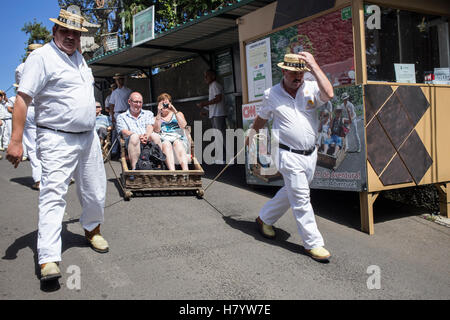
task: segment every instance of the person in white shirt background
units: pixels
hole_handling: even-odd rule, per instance
[[[12,118],[12,110],[11,103],[6,94],[2,89],[0,92],[0,118],[1,122],[0,127],[0,151],[5,151],[9,144],[12,126],[11,124]]]
[[[111,96],[112,92],[117,88],[117,84],[116,83],[112,83],[109,88],[110,92],[108,96],[106,97],[104,107],[105,105],[105,111],[109,114],[110,114],[110,110],[109,103]]]
[[[128,102],[132,90],[125,86],[125,76],[120,74],[116,74],[113,78],[116,82],[117,88],[112,91],[109,101],[108,100],[109,105],[104,107],[109,107],[112,124],[113,124],[112,139],[113,148],[111,152],[111,155],[113,158],[118,156],[119,150],[119,144],[116,140],[118,136],[118,133],[116,129],[116,122],[118,115],[127,111],[129,107]]]
[[[27,110],[27,115],[24,129],[23,140],[24,150],[26,149],[27,156],[30,162],[32,170],[32,176],[34,183],[31,188],[35,190],[39,190],[40,185],[41,173],[41,167],[40,162],[37,158],[36,151],[36,127],[34,119],[35,117],[34,105],[32,101]],[[20,80],[23,72],[24,62],[16,68],[15,73],[15,83],[13,86],[17,89],[19,86]],[[38,48],[42,47],[42,44],[32,44],[29,45],[27,54],[29,55],[32,51]]]
[[[76,179],[77,192],[82,209],[79,221],[84,230],[86,239],[94,251],[104,253],[109,251],[109,245],[100,233],[100,226],[104,221],[104,211],[106,191],[106,176],[99,139],[95,130],[95,117],[94,78],[79,50],[81,33],[87,31],[82,25],[84,20],[81,16],[61,9],[58,19],[49,19],[56,24],[52,28],[53,40],[30,54],[25,63],[13,112],[13,129],[6,157],[16,168],[19,164],[23,153],[22,141],[28,106],[34,100],[35,110],[37,156],[41,163],[42,169],[39,198],[39,217],[37,246],[40,269],[40,280],[44,282],[61,278],[59,263],[61,259],[62,242],[61,238],[62,222],[66,206],[65,198],[72,175]]]
[[[357,116],[355,110],[355,106],[349,101],[350,95],[345,91],[341,96],[341,100],[343,101],[341,105],[343,112],[343,117],[351,120],[350,128],[349,134],[345,136],[346,144],[346,149],[349,149],[349,145],[348,136],[352,135],[354,139],[353,140],[356,145],[353,149],[348,150],[348,152],[352,153],[357,153],[361,152],[361,142],[358,131],[357,122]]]
[[[220,135],[216,135],[215,143],[216,157],[215,162],[222,165],[225,154],[224,150],[226,133],[226,123],[227,111],[225,107],[223,89],[222,85],[216,80],[216,72],[213,70],[208,70],[204,72],[204,81],[208,84],[209,90],[209,96],[208,101],[197,103],[197,107],[203,109],[207,109],[209,114],[209,118],[211,122],[211,127],[220,131]],[[222,159],[216,155],[221,153],[221,150],[223,153]],[[201,114],[203,115],[206,113],[202,109]]]

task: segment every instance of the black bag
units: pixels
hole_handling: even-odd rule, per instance
[[[166,157],[159,146],[153,142],[147,142],[147,144],[141,146],[141,153],[138,160],[136,164],[136,170],[168,170],[165,163]]]

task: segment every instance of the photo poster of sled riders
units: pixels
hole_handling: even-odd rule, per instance
[[[363,90],[361,85],[352,85],[334,88],[334,98],[322,106],[317,107],[317,115],[318,121],[316,145],[318,156],[314,179],[311,184],[310,188],[361,192],[367,179],[365,149],[363,99]],[[248,184],[275,186],[283,186],[283,179],[276,167],[277,148],[278,142],[272,128],[272,122],[270,118],[264,129],[260,130],[259,135],[251,142],[246,150],[246,180]],[[243,129],[248,132],[263,102],[253,102],[242,106]]]

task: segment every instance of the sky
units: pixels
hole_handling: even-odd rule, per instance
[[[57,0],[0,0],[2,10],[2,14],[0,20],[0,37],[2,45],[0,52],[1,69],[0,74],[0,89],[6,91],[8,97],[14,96],[15,94],[12,84],[14,84],[14,75],[16,67],[20,64],[27,45],[28,35],[21,30],[25,23],[32,22],[34,18],[38,23],[41,22],[51,32],[53,24],[48,18],[57,18],[60,10]]]

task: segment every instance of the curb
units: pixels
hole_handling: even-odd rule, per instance
[[[421,215],[421,217],[429,221],[431,221],[436,223],[450,228],[450,219],[448,218],[443,217],[439,215],[431,214],[425,214]]]

